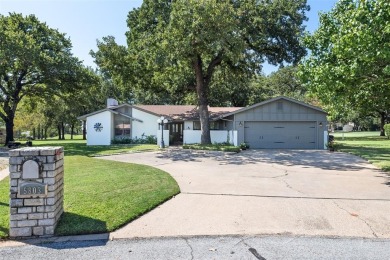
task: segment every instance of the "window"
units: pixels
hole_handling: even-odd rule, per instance
[[[210,122],[210,130],[220,130],[220,123],[217,121],[212,121],[214,122]],[[201,128],[200,121],[194,121],[193,124],[193,130],[201,130]]]
[[[210,130],[219,130],[219,122],[213,121],[215,122],[210,122]]]
[[[131,119],[128,118],[120,115],[115,115],[114,118],[114,132],[115,136],[128,137],[130,137],[131,133]]]
[[[194,121],[193,124],[193,130],[201,130],[201,128],[200,121]]]

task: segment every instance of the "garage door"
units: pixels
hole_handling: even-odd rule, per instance
[[[251,148],[276,149],[313,149],[317,148],[316,143],[316,122],[245,122],[245,134],[244,138]]]

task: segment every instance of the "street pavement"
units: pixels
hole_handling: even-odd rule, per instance
[[[115,155],[101,158],[112,160],[150,165],[170,173],[177,181],[181,190],[180,194],[143,216],[111,234],[111,238],[163,237],[217,235],[236,235],[285,234],[309,236],[361,237],[372,238],[390,238],[390,189],[388,175],[382,172],[366,161],[350,154],[308,150],[303,151],[285,150],[251,150],[236,154],[229,154],[218,152],[202,152],[172,149],[162,152],[156,152]]]
[[[374,260],[379,259],[390,259],[390,240],[354,238],[333,238],[311,237],[281,236],[219,236],[215,237],[190,237],[139,239],[101,240],[72,241],[31,245],[20,247],[0,247],[0,259],[10,260],[53,259],[59,260],[64,259],[134,259],[138,260],[147,259],[177,260],[208,259],[258,259],[262,260],[279,259],[366,259]]]

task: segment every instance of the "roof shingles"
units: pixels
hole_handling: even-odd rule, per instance
[[[169,117],[172,121],[193,120],[199,120],[199,115],[198,111],[197,106],[191,105],[135,105],[134,107],[140,109],[144,111],[150,112],[156,115]],[[233,112],[237,110],[241,109],[241,107],[208,107],[210,116],[210,120],[215,120],[224,114]]]

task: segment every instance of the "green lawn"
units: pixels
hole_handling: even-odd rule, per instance
[[[72,156],[76,155],[87,156],[97,156],[108,155],[133,152],[146,151],[159,150],[158,146],[154,144],[146,144],[124,145],[98,146],[87,146],[85,140],[79,139],[70,140],[70,139],[63,140],[51,139],[46,140],[33,140],[33,146],[50,146],[59,144],[64,147],[65,152],[65,156],[69,155]]]
[[[107,147],[102,146],[86,147],[85,141],[79,140],[69,141],[47,140],[49,141],[33,141],[34,146],[64,146],[65,152],[65,180],[64,213],[56,230],[56,235],[66,235],[96,233],[101,233],[115,230],[141,215],[147,212],[180,192],[176,182],[168,173],[152,167],[104,160],[88,157],[95,154],[107,154],[117,152],[128,152],[149,149],[145,146]],[[9,228],[9,201],[8,197],[9,179],[7,178],[0,182],[0,237],[7,237]]]
[[[0,182],[0,238],[3,238],[8,236],[9,230],[9,177],[8,177],[1,181]]]
[[[386,137],[380,137],[378,132],[352,132],[348,133],[332,133],[335,137],[336,144],[337,150],[354,154],[366,159],[378,167],[386,171],[390,171],[390,140]]]

